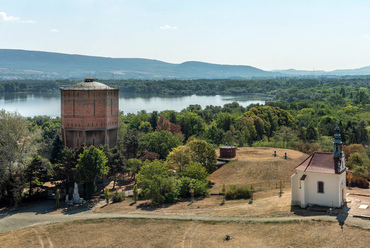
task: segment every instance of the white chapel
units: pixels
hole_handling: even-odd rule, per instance
[[[291,201],[292,205],[297,205],[303,208],[313,205],[332,207],[340,207],[345,203],[346,195],[346,170],[345,157],[343,152],[340,131],[337,123],[334,136],[334,153],[315,152],[295,168],[296,172],[291,178],[291,189],[292,197]]]

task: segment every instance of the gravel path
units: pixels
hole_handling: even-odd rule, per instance
[[[345,224],[352,226],[356,226],[367,229],[370,229],[370,220],[365,220],[342,214],[335,216],[322,215],[305,217],[305,216],[270,217],[231,217],[209,216],[181,215],[146,214],[120,213],[95,213],[90,209],[78,209],[64,213],[50,213],[47,211],[53,207],[54,202],[44,202],[29,209],[7,214],[0,214],[0,233],[7,232],[29,227],[51,224],[51,223],[66,222],[77,220],[107,218],[134,218],[155,219],[178,220],[186,220],[190,221],[194,220],[207,221],[217,221],[226,222],[232,221],[243,222],[284,222],[296,220],[317,220],[338,222],[339,225],[343,220]]]

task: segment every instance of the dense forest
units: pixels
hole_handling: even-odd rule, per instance
[[[94,79],[105,84],[119,86],[121,93],[154,94],[161,95],[190,95],[194,94],[201,95],[234,95],[253,94],[258,93],[275,96],[279,99],[291,102],[297,99],[302,100],[318,96],[322,93],[326,95],[325,88],[349,87],[354,88],[350,91],[363,87],[368,89],[370,84],[370,76],[359,76],[357,77],[324,77],[316,78],[312,77],[302,78],[281,78],[256,80],[228,79],[208,79],[186,80],[104,80]],[[66,80],[0,80],[0,93],[33,92],[47,92],[58,91],[61,86],[67,86],[84,80]],[[299,94],[295,98],[287,99],[287,94],[299,90]],[[315,95],[311,95],[307,93],[311,89],[315,89]]]
[[[357,77],[355,78],[295,79],[247,80],[205,80],[183,81],[176,80],[156,81],[114,81],[124,91],[140,93],[153,92],[164,94],[235,94],[258,93],[271,94],[274,99],[263,106],[255,105],[244,107],[235,102],[219,106],[207,106],[203,109],[198,105],[191,105],[179,112],[170,110],[148,113],[143,110],[135,114],[126,114],[120,113],[119,138],[118,146],[112,149],[101,147],[96,150],[103,151],[102,163],[94,175],[101,177],[104,173],[111,179],[128,172],[139,184],[142,190],[142,197],[152,199],[154,203],[172,202],[182,196],[188,195],[191,187],[199,196],[208,194],[207,174],[214,172],[215,149],[221,145],[232,144],[239,147],[246,146],[287,148],[309,153],[316,151],[332,152],[334,127],[339,126],[349,169],[349,183],[354,186],[368,187],[370,178],[370,149],[369,144],[370,100],[369,77]],[[82,147],[76,150],[62,147],[60,136],[60,118],[53,119],[46,116],[40,116],[24,119],[16,113],[9,113],[2,109],[0,119],[0,201],[10,204],[31,198],[37,193],[32,190],[39,187],[46,181],[58,182],[59,187],[68,189],[75,180],[85,184],[87,191],[94,191],[94,184],[77,176],[84,172],[82,157],[100,153]],[[32,90],[47,82],[20,82],[2,82],[3,89],[10,90],[7,85]],[[160,173],[162,179],[156,182],[164,191],[152,192],[149,186],[154,173]],[[50,90],[72,82],[66,81],[55,81]],[[168,173],[174,168],[178,173]],[[110,80],[102,83],[113,84]]]

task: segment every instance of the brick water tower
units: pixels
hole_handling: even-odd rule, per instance
[[[117,145],[118,126],[119,120],[119,89],[115,87],[111,87],[95,81],[91,78],[87,78],[83,82],[67,87],[61,87],[61,128],[64,147],[70,147],[75,148],[84,145],[97,147],[101,144],[107,144],[111,148]]]

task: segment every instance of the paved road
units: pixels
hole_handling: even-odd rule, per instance
[[[50,202],[44,202],[30,209],[20,211],[15,213],[5,214],[0,214],[0,233],[7,232],[24,228],[54,223],[88,219],[111,218],[134,218],[155,219],[178,220],[185,220],[218,221],[257,222],[283,222],[295,220],[320,220],[338,222],[339,225],[343,220],[345,224],[352,226],[356,226],[367,229],[370,229],[370,220],[364,220],[345,215],[331,216],[324,215],[307,217],[301,216],[273,217],[266,218],[258,217],[230,217],[208,216],[182,215],[145,214],[121,213],[95,213],[88,209],[83,210],[79,209],[66,213],[48,213],[48,209],[53,207],[54,201]]]

